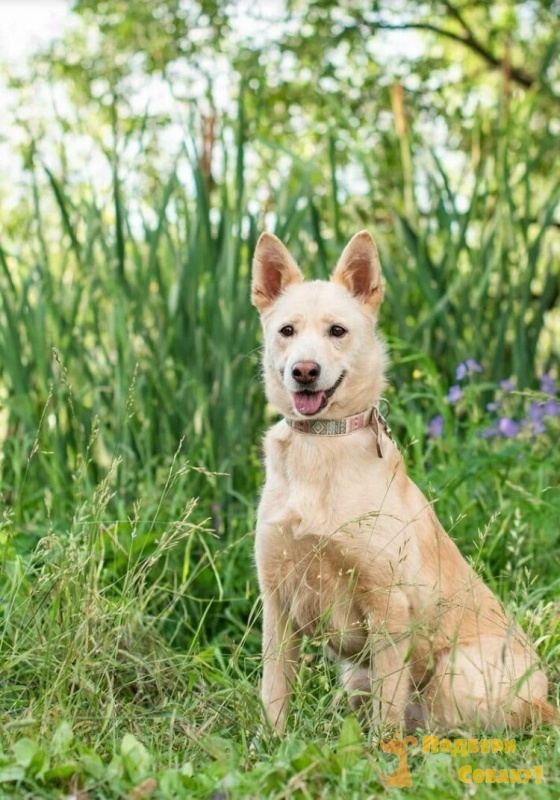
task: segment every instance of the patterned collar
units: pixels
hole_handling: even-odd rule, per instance
[[[390,429],[385,418],[381,413],[376,405],[356,415],[340,419],[297,419],[285,418],[286,423],[294,430],[305,434],[325,436],[343,436],[364,428],[370,426],[376,438],[377,455],[382,459],[383,455],[381,444],[383,430],[393,442]]]

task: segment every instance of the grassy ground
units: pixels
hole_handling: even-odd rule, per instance
[[[35,510],[24,523],[17,518],[18,505],[6,506],[2,526],[2,745],[0,785],[5,796],[55,797],[79,790],[82,797],[367,797],[387,793],[403,797],[407,789],[389,788],[380,773],[389,774],[397,760],[381,752],[377,735],[362,733],[337,692],[335,673],[311,642],[299,676],[288,734],[280,743],[259,728],[259,612],[251,553],[254,505],[261,476],[258,466],[253,466],[253,497],[243,497],[225,513],[218,506],[227,477],[201,472],[184,443],[155,476],[136,477],[137,497],[127,496],[126,458],[115,453],[95,486],[84,477],[96,441],[90,441],[66,490],[66,504],[57,505],[55,484],[45,484],[38,498],[28,498],[37,446],[20,453],[25,475],[18,502]],[[426,362],[409,384],[390,392],[394,420],[416,479],[437,501],[438,513],[480,571],[531,632],[549,672],[557,702],[559,674],[557,520],[559,504],[555,482],[560,463],[551,442],[558,434],[558,417],[545,417],[545,433],[535,435],[527,426],[510,438],[480,436],[492,426],[491,413],[481,410],[480,401],[490,387],[477,374],[462,379],[463,395],[454,405],[445,401],[445,388]],[[560,788],[558,737],[552,729],[517,738],[515,752],[464,756],[422,751],[421,734],[409,753],[415,796],[461,798],[475,790],[478,797],[497,790],[495,785],[461,783],[460,767],[502,771],[542,767],[543,781],[530,777],[525,797],[557,798]],[[434,408],[444,411],[446,435],[427,437],[425,421],[413,405],[419,392],[430,394]],[[497,397],[523,411],[548,397],[538,392],[522,397],[498,388]],[[44,415],[71,413],[70,393]],[[456,739],[468,735],[460,731],[440,733]],[[134,415],[133,390],[127,416]],[[503,784],[504,797],[515,790]]]
[[[362,733],[338,694],[334,669],[320,657],[321,643],[308,642],[285,739],[276,742],[262,726],[258,696],[260,615],[252,555],[255,508],[262,477],[259,453],[260,434],[271,420],[258,378],[258,321],[248,302],[249,258],[261,223],[244,208],[242,172],[235,189],[209,201],[195,172],[196,200],[186,196],[173,173],[153,191],[150,221],[137,234],[116,177],[110,206],[102,206],[87,188],[74,191],[69,180],[35,170],[35,207],[14,219],[0,247],[0,412],[1,470],[0,796],[107,798],[366,798],[380,795],[455,798],[496,793],[554,799],[560,795],[559,741],[556,730],[539,730],[517,738],[515,752],[452,754],[423,752],[422,737],[408,751],[414,789],[389,788],[385,779],[397,762],[379,748],[378,732]],[[531,317],[523,307],[532,276],[546,272],[541,230],[523,229],[519,242],[510,236],[508,253],[534,236],[526,272],[498,298],[491,294],[507,264],[496,249],[482,285],[476,276],[476,253],[469,249],[474,271],[437,295],[427,252],[448,252],[450,219],[431,229],[404,232],[400,244],[382,233],[388,286],[383,321],[393,355],[390,421],[415,479],[436,504],[440,518],[478,570],[531,633],[551,679],[551,696],[558,704],[559,674],[559,410],[552,355],[536,347],[543,314]],[[324,238],[309,196],[309,204],[278,203],[278,230],[321,276],[336,257],[339,244]],[[471,290],[489,306],[483,320],[470,316]],[[417,282],[399,272],[398,246],[417,272]],[[470,765],[483,783],[462,783],[460,768]],[[492,234],[483,246],[487,254],[503,240]],[[441,732],[455,740],[478,732]],[[517,329],[524,318],[531,348]],[[506,777],[529,781],[525,786],[505,784]],[[466,238],[453,244],[466,255]],[[530,775],[509,771],[543,767]],[[312,265],[309,243],[319,255]],[[514,384],[498,381],[514,374]]]

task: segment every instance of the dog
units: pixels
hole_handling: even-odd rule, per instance
[[[284,732],[289,699],[297,672],[301,637],[325,635],[330,652],[341,662],[341,678],[353,709],[365,713],[370,726],[512,729],[556,719],[556,712],[546,700],[548,684],[532,646],[520,628],[509,619],[498,599],[467,563],[441,525],[431,505],[407,475],[405,464],[380,411],[387,361],[386,348],[375,326],[384,291],[376,243],[366,230],[349,240],[329,281],[306,281],[284,244],[272,234],[261,234],[253,259],[251,298],[260,315],[264,337],[263,372],[267,399],[284,417],[267,432],[264,444],[266,477],[258,510],[255,543],[256,564],[263,609],[263,654],[262,703],[275,733]]]

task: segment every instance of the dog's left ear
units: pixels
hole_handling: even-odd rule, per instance
[[[346,246],[333,273],[331,280],[344,286],[361,301],[376,311],[383,298],[383,290],[380,264],[376,245],[371,235],[365,230],[355,235]]]

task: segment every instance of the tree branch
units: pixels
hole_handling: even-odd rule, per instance
[[[490,64],[497,68],[501,66],[501,60],[496,57],[479,41],[459,10],[448,0],[442,0],[444,6],[447,10],[449,15],[455,19],[461,26],[465,33],[464,41],[470,48]],[[509,72],[510,76],[526,88],[530,88],[535,82],[535,77],[531,75],[521,68],[514,67],[510,65]]]
[[[406,30],[410,29],[425,30],[429,31],[459,43],[476,53],[489,65],[494,69],[501,68],[501,60],[483,46],[474,36],[468,27],[465,30],[465,35],[454,32],[426,22],[411,22],[398,24],[394,24],[382,22],[374,22],[372,27],[391,30]],[[535,82],[534,76],[519,68],[512,66],[510,75],[513,80],[525,88],[531,88]]]

